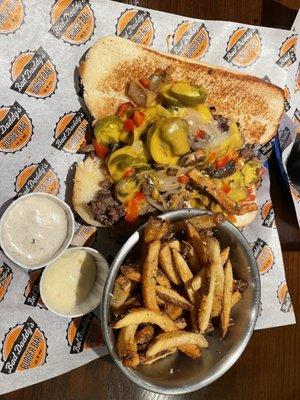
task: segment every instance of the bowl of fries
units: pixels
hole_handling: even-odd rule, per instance
[[[150,217],[148,223],[137,230],[125,243],[115,258],[111,266],[104,289],[101,310],[103,336],[108,349],[114,361],[121,371],[133,382],[144,389],[163,394],[179,394],[191,392],[203,388],[223,375],[237,360],[245,348],[252,334],[259,311],[260,297],[260,280],[257,265],[250,246],[240,231],[220,214],[205,213],[196,209],[183,209],[166,213],[158,217]]]

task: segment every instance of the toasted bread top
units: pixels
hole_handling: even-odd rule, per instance
[[[185,58],[163,53],[115,36],[101,38],[88,51],[85,61],[81,62],[79,70],[84,88],[84,99],[89,110],[94,118],[98,119],[109,114],[115,113],[120,104],[129,100],[126,94],[129,81],[133,79],[147,78],[158,69],[167,69],[172,81],[187,81],[204,87],[208,90],[207,104],[216,108],[216,113],[232,119],[238,122],[246,143],[253,144],[266,144],[276,133],[284,108],[284,95],[282,89],[257,77],[239,73]]]

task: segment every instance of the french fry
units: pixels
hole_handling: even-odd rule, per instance
[[[182,315],[183,309],[179,307],[172,304],[166,303],[164,307],[165,307],[164,310],[165,314],[169,316],[171,320],[175,321],[176,320]]]
[[[180,249],[178,251],[182,252],[181,253],[187,261],[189,266],[192,271],[198,271],[201,267],[195,250],[193,246],[189,243],[185,241],[182,241],[180,245]]]
[[[122,314],[127,311],[131,309],[141,307],[142,305],[140,297],[136,294],[133,294],[127,298],[123,305],[119,310],[119,314]]]
[[[198,291],[201,287],[205,274],[205,268],[202,268],[192,279],[190,284],[194,292]]]
[[[140,357],[140,361],[141,363],[146,365],[150,365],[157,361],[167,357],[168,356],[173,354],[176,353],[177,349],[176,348],[172,348],[164,351],[160,353],[155,355],[155,357],[149,358],[146,357],[146,355],[141,355]]]
[[[157,285],[156,288],[156,292],[157,296],[169,303],[186,310],[191,310],[194,306],[187,300],[182,296],[178,294],[175,290],[161,286]]]
[[[223,267],[225,265],[227,261],[229,256],[230,248],[228,245],[227,247],[222,250],[221,253],[221,263]]]
[[[221,261],[220,250],[220,246],[218,240],[212,237],[208,240],[207,244],[208,256],[211,263],[214,264],[216,282],[215,283],[215,287],[213,303],[212,312],[212,317],[216,317],[220,314],[222,306],[222,302],[224,287],[224,272],[223,267]]]
[[[157,310],[159,309],[156,298],[156,280],[158,264],[159,253],[161,245],[159,239],[150,243],[148,247],[148,252],[147,250],[146,256],[143,267],[142,278],[142,286],[143,300],[146,308]]]
[[[197,345],[202,348],[208,347],[208,343],[202,334],[193,332],[188,332],[179,330],[172,332],[167,332],[157,335],[149,346],[147,351],[146,356],[150,358],[155,356],[156,354],[168,349],[176,347],[177,348],[184,345]]]
[[[166,315],[162,312],[157,310],[153,310],[145,308],[135,309],[131,310],[122,318],[116,322],[113,326],[114,329],[120,329],[127,326],[134,324],[138,325],[143,323],[144,324],[149,323],[154,324],[160,326],[160,328],[166,332],[172,331],[173,330],[177,330],[176,324]]]
[[[165,300],[161,298],[158,296],[156,296],[156,300],[158,305],[160,306],[164,306],[166,304]]]
[[[132,265],[128,264],[130,265],[122,265],[120,269],[121,269],[121,271],[124,276],[132,281],[139,282],[139,284],[142,280],[142,276],[141,269],[139,265]]]
[[[196,229],[191,223],[187,222],[185,224],[189,241],[189,242],[193,247],[194,248],[201,266],[202,267],[206,265],[208,260],[207,261],[206,242],[206,238],[196,230]]]
[[[169,221],[162,220],[161,218],[151,216],[144,230],[144,242],[146,243],[150,243],[150,242],[162,239],[169,231],[170,229],[170,225]]]
[[[122,275],[119,275],[116,279],[114,285],[114,287],[110,303],[111,307],[112,310],[115,315],[118,315],[124,304],[126,300],[129,296],[133,288],[133,284],[129,279]]]
[[[183,317],[181,317],[179,318],[174,321],[177,327],[177,329],[178,329],[182,330],[186,328],[187,324],[187,322],[185,318]]]
[[[137,329],[138,325],[133,324],[123,328],[120,330],[117,342],[117,352],[123,363],[127,367],[132,368],[136,368],[139,364],[139,357],[137,353],[137,345],[135,339],[135,333]]]
[[[189,299],[192,304],[194,303],[194,292],[190,285],[192,278],[193,280],[193,275],[188,265],[180,253],[176,250],[172,249],[172,253],[175,261],[175,264],[177,271],[181,278],[185,286]]]
[[[205,278],[201,288],[201,296],[199,310],[199,329],[201,333],[205,333],[206,330],[210,321],[212,311],[214,296],[216,277],[216,273],[215,268],[213,263],[210,263],[205,269]]]
[[[152,339],[154,335],[154,327],[150,324],[146,324],[142,329],[137,332],[135,336],[135,340],[140,351],[141,345],[147,345]]]
[[[158,268],[157,273],[157,283],[162,286],[166,287],[171,288],[171,283],[169,279],[166,275],[162,270],[161,268]]]
[[[224,283],[224,294],[222,304],[222,309],[220,317],[221,328],[222,334],[222,339],[226,335],[228,328],[230,320],[230,315],[232,302],[233,282],[233,275],[232,266],[230,260],[228,260],[224,269],[224,277],[225,275]]]
[[[203,214],[199,216],[193,217],[188,220],[197,230],[208,229],[210,229],[219,225],[225,222],[225,216],[221,213],[216,213],[212,214]]]
[[[240,300],[242,296],[242,294],[237,290],[238,291],[234,291],[232,294],[232,298],[231,307],[232,309]]]
[[[178,349],[186,355],[194,360],[200,358],[202,354],[202,352],[201,348],[197,345],[189,344],[185,344],[187,345],[181,345]]]
[[[159,258],[159,264],[162,269],[170,280],[173,283],[177,285],[181,285],[182,281],[175,267],[175,264],[170,247],[166,244],[164,245],[163,245],[160,251]]]
[[[169,242],[168,241],[168,246],[172,249],[174,249],[178,251],[180,251],[181,245],[179,241],[177,240],[173,240]]]

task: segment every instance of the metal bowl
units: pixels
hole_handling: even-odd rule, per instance
[[[214,230],[216,236],[219,240],[222,248],[229,245],[231,249],[230,256],[236,277],[244,279],[248,282],[248,288],[243,294],[241,301],[235,306],[232,313],[235,323],[229,330],[225,338],[221,341],[217,332],[211,336],[206,335],[209,345],[208,349],[204,350],[201,358],[194,361],[180,353],[169,356],[151,365],[140,366],[135,370],[124,367],[115,350],[115,336],[110,325],[113,320],[113,316],[110,310],[110,294],[113,290],[114,282],[120,268],[128,253],[136,244],[139,240],[143,227],[139,228],[125,243],[115,258],[111,266],[104,289],[101,310],[102,327],[105,343],[117,367],[134,383],[147,390],[163,394],[182,394],[198,390],[212,383],[226,372],[239,358],[246,346],[253,332],[258,314],[260,302],[260,279],[257,265],[250,246],[240,231],[230,222],[226,222]],[[173,221],[201,215],[203,212],[196,209],[183,209],[162,214],[161,218]]]

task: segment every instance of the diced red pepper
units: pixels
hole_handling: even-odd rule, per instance
[[[134,122],[136,126],[137,127],[139,127],[144,123],[145,119],[145,114],[137,110],[138,111],[135,111],[133,118]]]
[[[133,120],[133,119],[130,118],[128,119],[123,122],[123,128],[128,132],[132,132],[135,128],[135,124]]]
[[[221,188],[224,193],[227,194],[229,193],[231,189],[229,184],[226,182],[224,182]]]
[[[204,131],[200,129],[196,132],[196,137],[202,139],[204,139],[206,135],[205,131]]]
[[[127,212],[125,218],[126,221],[131,223],[135,222],[138,216],[139,216],[139,212],[141,204],[141,203],[145,201],[145,195],[141,192],[137,192],[134,197],[134,198],[127,202]]]
[[[217,159],[215,162],[215,165],[216,169],[220,169],[226,166],[229,161],[229,157],[230,156],[226,155],[222,157]]]
[[[134,107],[134,105],[130,102],[125,102],[120,105],[116,114],[121,117],[123,117],[125,114],[129,109],[133,109]]]
[[[140,84],[144,87],[148,89],[150,88],[150,83],[151,85],[150,79],[143,78],[139,80]]]
[[[135,173],[135,169],[131,167],[129,167],[126,171],[123,176],[125,178],[127,178],[131,176]]]
[[[109,152],[109,149],[105,146],[102,144],[97,142],[96,139],[93,139],[93,146],[97,155],[102,159],[105,159]]]
[[[190,179],[188,175],[184,174],[178,177],[178,181],[183,184],[186,184],[190,182]]]
[[[252,188],[250,188],[246,189],[248,190],[248,194],[247,198],[243,201],[247,202],[251,202],[256,200],[256,198],[255,194],[253,194]]]

